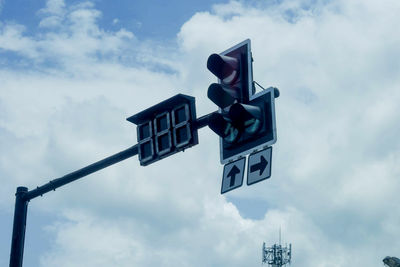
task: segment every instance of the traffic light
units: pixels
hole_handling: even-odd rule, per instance
[[[255,150],[266,147],[276,142],[275,116],[274,105],[274,98],[278,96],[278,90],[271,87],[259,93],[255,94],[252,75],[252,57],[250,47],[250,40],[248,39],[235,46],[219,54],[214,54],[210,55],[207,61],[207,67],[218,79],[218,83],[214,83],[209,86],[207,95],[219,108],[218,112],[212,114],[209,118],[209,127],[220,136],[220,159],[222,164],[235,160]]]

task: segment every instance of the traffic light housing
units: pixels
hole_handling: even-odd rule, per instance
[[[278,90],[271,87],[259,93],[255,94],[253,83],[252,70],[252,58],[249,38],[235,46],[219,54],[211,54],[207,61],[207,67],[218,79],[218,83],[214,83],[209,86],[207,95],[219,108],[218,112],[212,114],[209,118],[209,127],[220,136],[220,159],[222,164],[235,160],[248,154],[256,150],[264,148],[276,142],[275,111],[274,102],[274,98],[278,96]]]

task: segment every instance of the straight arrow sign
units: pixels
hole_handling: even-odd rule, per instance
[[[235,182],[235,179],[236,175],[240,173],[240,170],[235,164],[229,172],[227,176],[230,177],[230,187],[234,186]]]
[[[238,160],[227,164],[224,167],[223,175],[221,189],[221,194],[223,194],[234,189],[239,187],[243,185],[244,170],[245,166],[246,158],[242,158]]]

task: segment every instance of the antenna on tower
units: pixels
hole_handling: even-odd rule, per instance
[[[281,245],[281,227],[280,225],[279,232],[279,245]]]
[[[262,254],[262,264],[266,263],[270,266],[275,267],[281,267],[291,263],[292,247],[291,243],[290,242],[289,247],[285,246],[286,247],[282,247],[281,242],[281,228],[280,226],[279,233],[279,245],[275,244],[274,245],[270,247],[266,247],[264,242],[263,241]]]

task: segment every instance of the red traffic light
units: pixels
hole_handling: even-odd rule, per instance
[[[239,76],[240,72],[240,63],[238,59],[233,57],[222,55],[217,54],[213,54],[208,57],[207,63],[207,68],[216,76],[222,81],[222,83],[230,85],[235,83]]]
[[[211,100],[220,108],[218,113],[214,113],[209,117],[208,122],[209,127],[220,136],[220,147],[221,163],[226,163],[244,156],[255,150],[263,148],[276,142],[274,99],[278,94],[274,88],[269,88],[256,94],[253,82],[252,69],[252,58],[249,38],[219,54],[214,54],[210,55],[207,61],[207,68],[219,79],[218,83],[214,83],[209,86],[207,94],[209,99]]]

